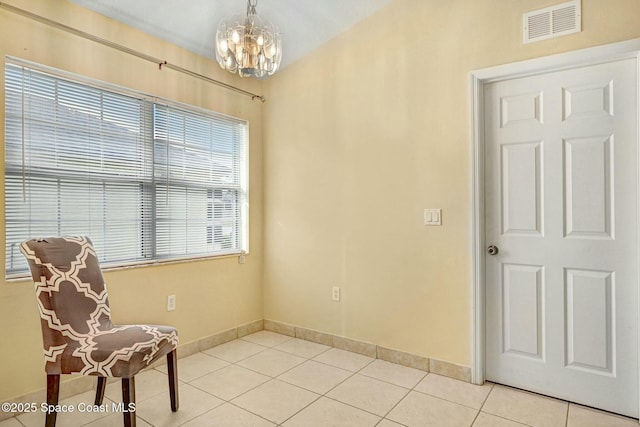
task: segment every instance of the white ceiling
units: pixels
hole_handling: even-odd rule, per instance
[[[246,14],[246,0],[69,0],[75,3],[196,53],[215,60],[214,44],[216,29],[220,20],[234,14]],[[257,6],[257,14],[278,26],[283,38],[283,56],[281,68],[294,62],[363,19],[369,16],[393,0],[259,0]]]

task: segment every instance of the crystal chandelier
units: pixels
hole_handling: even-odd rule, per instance
[[[279,67],[282,55],[281,42],[281,37],[276,26],[256,15],[257,0],[248,0],[246,17],[239,15],[235,15],[221,21],[217,29],[216,38],[216,58],[221,67],[233,73],[237,73],[242,77],[250,77],[263,78],[274,74]]]

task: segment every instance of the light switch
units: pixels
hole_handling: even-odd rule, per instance
[[[425,209],[424,212],[424,225],[426,226],[441,225],[441,209]]]

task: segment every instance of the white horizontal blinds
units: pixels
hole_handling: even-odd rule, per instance
[[[10,61],[5,68],[6,96],[5,160],[6,270],[8,275],[27,273],[27,265],[17,247],[25,239],[54,235],[89,235],[104,265],[122,265],[139,261],[237,253],[247,248],[247,125],[244,121],[180,105],[162,105],[144,95],[94,82],[79,82],[60,72],[43,71]]]
[[[90,235],[103,264],[118,263],[146,259],[142,239],[152,218],[151,211],[142,206],[145,200],[152,200],[147,193],[152,185],[152,151],[145,127],[150,114],[142,99],[89,86],[13,64],[7,64],[5,71],[6,111],[5,164],[7,274],[26,271],[27,265],[18,251],[19,242],[29,238],[56,235]]]
[[[189,256],[210,253],[237,253],[243,249],[243,207],[246,203],[246,192],[243,181],[244,153],[246,137],[246,123],[228,117],[212,115],[156,104],[154,110],[154,171],[156,195],[156,214],[155,229],[157,257]]]

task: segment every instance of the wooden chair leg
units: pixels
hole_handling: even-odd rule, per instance
[[[98,376],[97,381],[96,390],[95,405],[99,406],[102,405],[105,393],[107,379],[106,377]]]
[[[59,391],[60,375],[54,374],[47,374],[47,402],[48,408],[53,408],[58,405]],[[55,427],[56,421],[57,412],[48,410],[46,413],[45,426],[48,427]]]
[[[122,378],[122,385],[123,407],[124,427],[136,427],[135,399],[135,384],[134,377],[130,378]]]
[[[174,350],[167,354],[167,362],[168,372],[169,388],[171,405],[171,409],[174,413],[178,410],[179,406],[178,379],[177,362],[177,357],[176,350]]]

